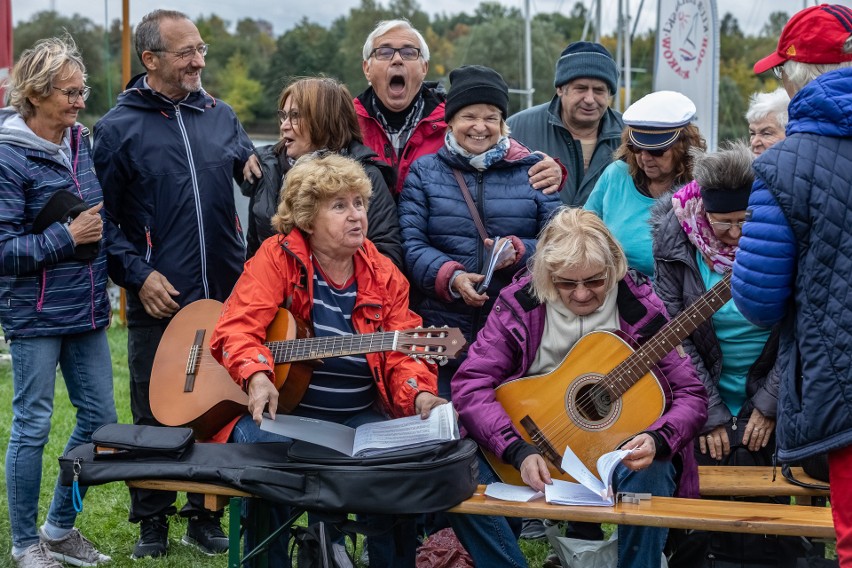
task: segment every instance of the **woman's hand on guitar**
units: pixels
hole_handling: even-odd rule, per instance
[[[625,444],[621,449],[632,450],[631,453],[623,458],[622,463],[629,469],[633,471],[640,471],[650,466],[656,454],[656,445],[653,437],[646,433],[640,433]]]
[[[521,465],[520,473],[523,480],[528,486],[537,491],[543,492],[546,485],[552,484],[551,476],[545,461],[540,454],[533,454],[525,458]]]
[[[709,452],[711,457],[716,460],[720,460],[727,456],[730,452],[730,441],[725,426],[721,425],[706,434],[699,436],[699,449],[703,455]]]
[[[266,373],[262,372],[256,372],[247,379],[249,400],[248,401],[248,410],[256,424],[260,425],[264,409],[268,406],[269,415],[274,419],[277,409],[277,405],[279,394],[274,384]]]
[[[415,398],[415,412],[420,415],[422,419],[426,419],[430,416],[431,409],[437,406],[448,403],[448,401],[433,394],[428,392],[420,392]]]

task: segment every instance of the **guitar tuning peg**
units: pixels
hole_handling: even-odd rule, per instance
[[[439,366],[443,366],[447,364],[449,359],[445,356],[441,356],[436,358],[437,359],[437,363]]]

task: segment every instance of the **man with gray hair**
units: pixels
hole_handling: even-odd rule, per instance
[[[444,116],[445,93],[438,83],[425,81],[428,70],[430,53],[422,34],[405,19],[381,21],[365,40],[362,67],[370,87],[353,99],[365,144],[392,166],[396,175],[396,184],[390,190],[396,199],[402,189],[404,180],[412,163],[419,157],[437,152],[444,143],[447,127]],[[548,158],[533,165],[529,171],[532,187],[551,193],[558,190],[562,182],[563,170],[553,159]]]
[[[751,150],[754,156],[758,156],[775,143],[785,138],[785,129],[789,120],[788,113],[788,106],[791,98],[782,86],[773,91],[765,93],[755,93],[750,97],[748,110],[745,115],[749,129],[749,142]]]
[[[852,361],[848,345],[852,344],[852,200],[852,82],[852,7],[825,4],[804,9],[793,16],[783,29],[776,50],[753,66],[756,73],[774,70],[791,98],[786,136],[754,160],[755,180],[749,200],[748,211],[733,269],[732,292],[737,307],[747,319],[760,326],[781,325],[778,361],[780,380],[776,434],[779,460],[795,462],[827,454],[837,554],[840,566],[852,566]]]
[[[556,63],[554,84],[557,92],[550,102],[527,109],[512,116],[507,121],[513,137],[533,150],[542,151],[559,160],[569,171],[560,195],[563,202],[573,207],[583,206],[603,171],[612,161],[613,154],[620,144],[623,125],[621,114],[608,107],[617,88],[618,74],[615,61],[601,44],[579,41],[570,44],[564,49]]]
[[[247,161],[255,160],[253,146],[231,107],[203,91],[201,77],[208,49],[195,26],[184,13],[158,9],[145,16],[136,28],[136,51],[147,73],[133,78],[125,91],[119,95],[117,105],[94,126],[94,163],[104,191],[105,210],[117,227],[107,233],[110,278],[127,290],[128,355],[131,387],[131,408],[135,424],[157,425],[149,401],[150,378],[156,349],[172,316],[183,306],[205,297],[225,301],[241,272],[245,257],[245,245],[235,206],[233,180],[242,181],[242,170]],[[133,550],[133,558],[164,556],[168,543],[168,515],[174,513],[175,493],[131,489],[130,521],[140,523],[141,537]],[[204,509],[202,495],[190,494],[181,514],[190,518],[183,541],[210,555],[228,550],[228,540],[221,529],[218,515]]]

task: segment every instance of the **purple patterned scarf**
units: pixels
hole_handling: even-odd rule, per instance
[[[696,181],[691,181],[673,194],[672,199],[674,212],[689,240],[702,254],[705,259],[715,272],[724,274],[732,269],[735,254],[738,247],[728,245],[720,241],[716,236],[707,218],[699,186]]]

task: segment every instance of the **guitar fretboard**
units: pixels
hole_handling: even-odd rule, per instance
[[[395,350],[399,332],[376,332],[378,333],[361,334],[276,341],[264,343],[270,350],[276,364],[358,354]]]
[[[621,396],[655,365],[725,304],[731,297],[731,272],[691,305],[668,322],[665,326],[608,374],[605,381],[610,391],[616,398]]]

